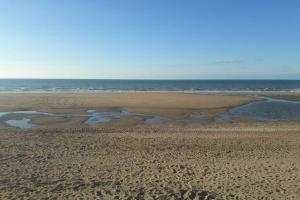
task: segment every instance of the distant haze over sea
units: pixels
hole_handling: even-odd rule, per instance
[[[0,92],[3,93],[7,92],[20,93],[26,92],[31,93],[42,93],[47,92],[52,93],[75,92],[188,92],[192,93],[219,92],[300,92],[300,80],[120,80],[98,79],[0,79]]]

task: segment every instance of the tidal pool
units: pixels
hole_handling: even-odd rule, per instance
[[[9,120],[5,121],[6,124],[12,127],[14,127],[24,129],[32,128],[34,125],[29,122],[32,120],[25,118],[24,118],[20,120]]]
[[[158,115],[156,115],[152,117],[144,120],[144,124],[147,125],[155,124],[156,123],[160,122],[164,122],[168,120],[167,118],[162,117]]]
[[[103,123],[108,122],[114,119],[119,119],[125,117],[131,116],[135,116],[140,115],[136,113],[132,113],[125,110],[118,111],[104,112],[98,112],[95,110],[88,110],[87,113],[91,115],[84,123],[87,125],[95,125],[99,123]]]
[[[284,100],[279,99],[265,98],[264,100],[251,103],[237,107],[234,108],[229,111],[232,115],[244,117],[256,120],[262,121],[283,120],[300,120],[300,102]]]
[[[228,115],[217,115],[215,118],[216,121],[221,121],[230,122],[234,122],[234,119],[233,121],[232,116]]]
[[[247,104],[233,108],[230,110],[228,115],[217,115],[215,118],[216,121],[234,122],[233,117],[238,116],[253,119],[258,121],[283,120],[300,120],[300,102],[283,100],[279,99],[265,98],[261,100]],[[158,115],[155,115],[129,112],[126,110],[98,112],[95,110],[87,110],[86,113],[76,113],[78,114],[70,113],[53,113],[34,111],[24,111],[4,112],[0,112],[0,118],[11,114],[34,115],[58,116],[67,117],[81,117],[85,116],[89,118],[83,123],[89,126],[108,122],[114,119],[120,119],[125,117],[134,116],[139,116],[146,119],[143,121],[144,125],[149,125],[157,123],[162,123],[167,122],[172,120]],[[14,119],[13,120],[13,116],[11,120],[3,121],[6,125],[23,129],[27,129],[33,126],[29,117],[24,118],[20,120]],[[205,113],[199,113],[201,114],[194,115],[189,118],[181,120],[173,120],[176,122],[187,124],[187,125],[199,123],[200,124],[204,124],[206,120]]]

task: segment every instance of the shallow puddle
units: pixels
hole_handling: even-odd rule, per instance
[[[216,121],[221,121],[230,122],[234,122],[234,119],[233,121],[232,116],[228,115],[217,115],[215,118]]]
[[[125,110],[118,111],[104,112],[98,112],[95,110],[88,110],[87,113],[89,113],[91,115],[84,123],[87,125],[96,125],[96,124],[108,122],[114,119],[119,119],[125,117],[131,116],[135,116],[140,115],[136,113],[132,113]]]
[[[218,115],[214,118],[216,122],[217,121],[234,122],[233,117],[236,116],[244,117],[256,120],[300,120],[300,102],[291,101],[276,99],[264,98],[264,100],[258,101],[244,105],[240,106],[234,108],[229,111],[230,115]],[[57,116],[66,117],[89,117],[83,124],[90,126],[105,123],[115,119],[120,119],[125,117],[136,116],[141,116],[144,120],[144,125],[151,125],[157,123],[164,123],[172,120],[158,115],[154,115],[138,113],[129,112],[126,110],[99,112],[95,110],[87,110],[86,113],[81,114],[79,113],[76,114],[72,113],[53,113],[34,111],[24,111],[4,112],[0,112],[0,118],[10,114],[35,115]],[[31,119],[28,117],[20,120],[14,119],[3,121],[6,125],[23,129],[30,128],[35,125],[30,123]],[[199,113],[201,114],[194,115],[189,118],[181,120],[173,120],[176,122],[183,123],[187,125],[196,124],[203,124],[206,122],[206,118],[205,113]]]
[[[6,124],[12,127],[20,128],[23,129],[27,129],[33,127],[34,125],[29,122],[32,120],[25,118],[24,118],[20,120],[9,120],[5,121]]]
[[[266,98],[265,100],[251,103],[234,108],[229,111],[233,115],[244,117],[256,120],[261,120],[261,121],[265,120],[269,121],[274,120],[300,120],[300,102],[277,99]]]
[[[157,115],[155,116],[154,116],[150,118],[144,120],[144,125],[151,125],[156,123],[168,121],[166,120],[169,120],[158,115]]]

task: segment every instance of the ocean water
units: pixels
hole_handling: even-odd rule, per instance
[[[167,91],[172,92],[188,92],[192,93],[211,92],[300,92],[300,80],[118,80],[72,79],[0,79],[0,92],[2,93],[9,92],[22,93],[26,92],[31,93],[47,92],[51,93],[62,92],[163,92]]]

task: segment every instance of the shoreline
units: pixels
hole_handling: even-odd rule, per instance
[[[0,91],[0,95],[3,94],[129,94],[134,93],[132,94],[145,93],[153,93],[166,94],[170,93],[170,94],[174,93],[183,94],[191,94],[210,95],[214,95],[218,94],[222,95],[274,95],[278,94],[283,95],[300,95],[300,91],[254,91],[248,90],[234,91],[228,90],[230,91],[222,90],[203,91],[191,90],[180,90],[176,91],[168,90],[148,91],[140,90],[142,91],[132,90],[80,90],[74,90],[70,91]]]
[[[235,123],[242,124],[251,124],[251,125],[264,123],[269,124],[290,124],[297,123],[298,120],[291,120],[265,121],[261,122],[253,119],[232,114],[230,110],[255,102],[260,102],[261,96],[243,95],[211,94],[158,93],[76,93],[72,94],[68,93],[58,93],[54,94],[50,93],[36,94],[17,94],[9,93],[7,94],[0,94],[0,112],[13,112],[0,118],[1,127],[6,126],[5,122],[9,120],[21,120],[28,116],[33,120],[33,124],[38,124],[32,128],[70,127],[74,127],[83,128],[88,126],[97,127],[108,127],[113,126],[127,128],[125,127],[154,126],[177,127],[192,127],[196,128],[200,127],[207,128],[207,127],[228,126],[235,127]],[[116,115],[104,123],[98,123],[87,125],[84,123],[94,115],[88,112],[90,110],[95,110],[96,116],[100,116],[100,113],[104,113],[104,117],[111,115]],[[289,100],[300,99],[300,95],[284,96],[277,95],[270,98],[279,98]],[[33,114],[27,113],[12,113],[15,111],[33,111]],[[147,119],[151,120],[152,116],[154,121],[149,125],[145,125]],[[103,120],[98,117],[94,117],[95,120]],[[124,117],[120,117],[123,111],[125,112]],[[45,114],[34,114],[37,111]],[[126,112],[130,113],[127,116]]]
[[[194,114],[204,112],[211,122],[204,125],[158,124],[147,126],[142,124],[143,120],[135,117],[110,121],[103,125],[87,127],[82,125],[86,117],[59,117],[30,115],[30,119],[42,126],[24,130],[10,127],[0,124],[0,171],[2,184],[0,188],[0,197],[4,199],[22,199],[26,198],[39,199],[47,198],[68,199],[173,199],[188,199],[194,197],[201,199],[260,199],[264,198],[283,199],[296,199],[300,194],[297,185],[300,181],[299,171],[300,121],[258,122],[246,120],[235,123],[214,121],[213,116],[226,113],[229,108],[255,101],[252,97],[232,95],[166,94],[127,94],[0,94],[0,110],[27,109],[48,112],[77,114],[92,109],[103,111],[119,110],[123,108],[133,111],[171,116],[174,120],[189,117]],[[10,115],[3,118],[19,117],[21,120],[25,115]]]

